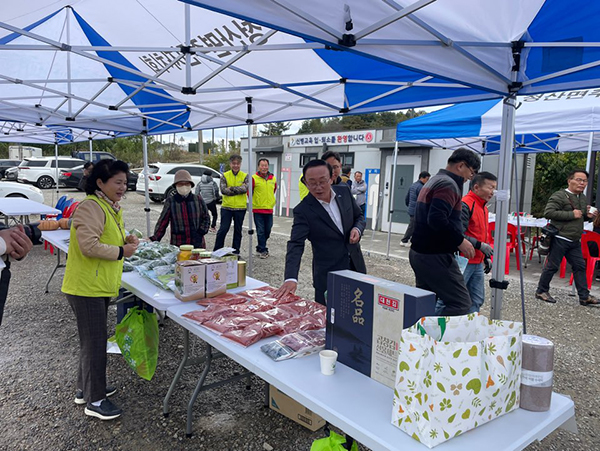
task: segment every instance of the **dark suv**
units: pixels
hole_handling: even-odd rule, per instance
[[[6,170],[12,167],[15,167],[19,165],[21,161],[20,160],[10,159],[0,159],[0,178],[4,178],[6,174],[5,175]]]
[[[99,152],[93,151],[93,162],[99,161],[103,159],[111,159],[116,160],[117,158],[112,154],[108,152],[98,151]],[[89,151],[76,151],[72,153],[72,157],[81,159],[85,161],[90,161],[90,155]]]

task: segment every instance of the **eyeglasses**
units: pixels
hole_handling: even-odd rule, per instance
[[[307,180],[306,179],[305,184],[309,189],[324,186],[330,185],[331,181],[328,177],[328,179],[312,180]]]
[[[587,179],[578,178],[573,179],[578,183],[586,183],[587,185],[588,181]]]

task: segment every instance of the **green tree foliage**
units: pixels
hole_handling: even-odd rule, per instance
[[[583,152],[574,152],[570,153],[543,153],[537,154],[532,202],[532,214],[537,217],[543,217],[544,209],[549,198],[554,192],[567,187],[567,179],[568,175],[572,170],[581,168],[585,169],[587,155]]]
[[[271,123],[263,124],[263,128],[259,131],[261,135],[266,136],[277,136],[282,135],[291,128],[291,122],[277,122]]]
[[[423,115],[424,111],[415,112],[412,108],[404,112],[391,112],[373,113],[358,115],[351,115],[318,119],[304,120],[297,134],[325,133],[373,128],[380,128],[395,127],[398,123],[411,118]]]

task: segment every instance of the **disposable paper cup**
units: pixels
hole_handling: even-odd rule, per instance
[[[333,375],[335,371],[337,356],[338,358],[338,353],[334,351],[330,350],[324,350],[319,352],[320,358],[321,372],[325,375]]]
[[[590,206],[589,211],[590,214],[593,214],[599,210],[596,207]]]

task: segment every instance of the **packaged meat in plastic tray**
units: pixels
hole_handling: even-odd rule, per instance
[[[298,317],[293,317],[286,320],[276,322],[281,328],[279,335],[283,335],[301,331],[320,329],[325,327],[325,322],[323,319],[322,324],[319,319],[309,315],[310,316]]]
[[[234,311],[230,306],[210,306],[203,310],[197,310],[186,313],[182,315],[184,317],[198,324],[202,324],[213,319],[220,317],[235,316],[240,314]]]
[[[263,312],[250,313],[252,314],[250,315],[262,321],[273,323],[291,318],[293,314],[287,311],[285,311],[280,308],[275,307]]]
[[[242,329],[257,322],[256,318],[246,315],[239,315],[237,316],[219,316],[203,323],[203,326],[211,330],[220,334],[234,330]]]
[[[225,305],[231,305],[240,304],[248,302],[248,298],[234,294],[229,293],[225,293],[215,297],[200,299],[196,303],[202,306],[206,306],[214,304]]]
[[[276,361],[286,360],[292,358],[302,357],[319,352],[325,347],[325,330],[317,330],[313,331],[308,331],[289,334],[279,339],[261,346],[261,350],[271,358]]]
[[[301,300],[281,305],[279,308],[283,310],[291,312],[295,316],[302,316],[308,314],[312,314],[315,312],[322,312],[324,315],[326,311],[325,307],[318,303],[305,299],[301,299]]]
[[[269,337],[274,335],[279,331],[279,327],[277,325],[262,321],[248,326],[243,329],[230,331],[223,334],[222,337],[227,338],[245,347],[249,346],[259,341],[260,339]]]
[[[293,294],[288,294],[277,300],[272,294],[278,289],[271,287],[267,286],[239,293],[240,296],[248,297],[252,299],[265,301],[270,303],[275,306],[301,300],[303,299]]]

